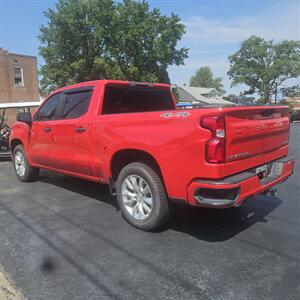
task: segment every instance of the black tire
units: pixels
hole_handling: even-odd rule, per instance
[[[23,146],[21,145],[17,145],[19,146],[16,146],[13,152],[13,163],[16,174],[19,180],[23,182],[31,182],[37,180],[39,176],[39,168],[32,167],[29,163],[28,160],[26,153]],[[24,174],[19,174],[21,173],[17,171],[16,162],[16,158],[18,155],[18,153],[22,153],[20,154],[23,155],[24,161],[24,165],[25,169]]]
[[[143,163],[138,162],[134,162],[127,165],[122,169],[118,177],[116,184],[117,200],[123,216],[130,224],[136,227],[145,231],[152,231],[166,224],[170,217],[170,209],[169,204],[165,190],[161,180],[157,173],[151,168],[147,165]],[[153,203],[152,209],[149,215],[143,220],[139,220],[132,216],[129,212],[124,203],[122,195],[122,187],[125,180],[129,175],[137,176],[143,179],[148,185],[150,189]]]

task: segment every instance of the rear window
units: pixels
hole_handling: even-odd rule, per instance
[[[113,85],[107,85],[105,89],[104,101],[103,105],[102,114],[116,114],[123,113],[146,112],[168,110],[174,110],[174,104],[170,89],[162,89],[155,87],[148,87]]]
[[[81,116],[87,112],[89,105],[92,93],[92,91],[83,91],[79,92],[73,93],[68,93],[66,97],[66,99],[63,110],[62,117],[65,118],[77,118]]]

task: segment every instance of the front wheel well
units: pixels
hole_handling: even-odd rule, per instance
[[[152,155],[147,152],[140,150],[131,149],[127,149],[125,150],[121,150],[115,153],[112,158],[111,161],[110,165],[112,177],[113,182],[116,182],[119,174],[122,169],[127,165],[130,163],[135,162],[140,162],[145,164],[152,168],[160,177],[164,185],[164,183],[163,176],[159,165],[156,160]]]
[[[12,154],[14,150],[18,145],[23,145],[22,141],[19,139],[13,139],[10,144],[10,149]]]

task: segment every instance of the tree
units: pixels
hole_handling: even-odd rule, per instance
[[[247,96],[240,94],[241,95],[229,94],[228,96],[224,96],[223,99],[229,101],[233,102],[237,104],[244,105],[254,105],[255,101],[255,99],[256,98]]]
[[[286,80],[300,75],[300,41],[287,40],[277,43],[277,44],[272,41],[268,41],[256,36],[252,36],[243,42],[239,51],[229,57],[230,65],[230,69],[227,73],[232,81],[232,86],[243,84],[249,86],[249,90],[244,93],[249,94],[258,93],[265,103],[266,103],[270,100],[272,95],[276,93],[279,86]]]
[[[281,94],[282,92],[283,97],[300,97],[300,87],[299,85],[295,85],[295,86],[288,87],[284,87],[280,89]]]
[[[49,91],[61,86],[82,81],[98,79],[118,79],[138,81],[163,82],[169,82],[167,67],[174,64],[179,65],[183,64],[188,52],[187,48],[175,48],[185,31],[184,26],[177,15],[173,14],[169,17],[161,14],[158,9],[150,10],[147,1],[122,0],[122,2],[110,0],[59,0],[55,9],[49,9],[45,14],[49,24],[40,28],[39,38],[41,42],[40,53],[46,63],[41,68],[42,78],[41,82],[42,88]]]
[[[214,77],[212,72],[210,68],[207,66],[203,67],[202,67],[197,70],[195,75],[190,78],[190,86],[197,87],[214,88],[220,92],[222,94],[226,93],[225,92],[224,88],[223,90],[222,78],[218,77]]]

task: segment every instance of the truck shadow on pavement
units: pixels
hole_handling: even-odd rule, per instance
[[[157,233],[169,230],[173,230],[194,236],[198,239],[210,242],[220,242],[228,240],[258,222],[268,222],[266,217],[279,206],[282,202],[279,198],[269,195],[259,195],[252,198],[243,205],[237,208],[215,209],[193,207],[186,205],[172,205],[173,215],[169,223],[155,232]],[[40,181],[80,194],[86,197],[112,205],[118,212],[119,208],[116,198],[111,196],[109,190],[108,186],[95,183],[79,179],[56,174],[52,175],[47,172],[41,175]],[[118,216],[121,218],[121,214]]]
[[[116,198],[111,196],[108,185],[100,184],[94,182],[88,181],[81,179],[64,175],[57,174],[46,171],[42,171],[40,176],[39,181],[46,183],[80,194],[89,198],[97,200],[111,205],[117,210],[119,210],[118,204]]]
[[[259,195],[252,198],[245,204],[237,208],[215,209],[192,207],[186,207],[176,210],[173,218],[169,226],[172,229],[177,231],[186,233],[199,239],[209,242],[220,242],[225,241],[231,238],[255,224],[259,222],[268,222],[266,217],[279,206],[282,202],[279,198],[272,196]]]

